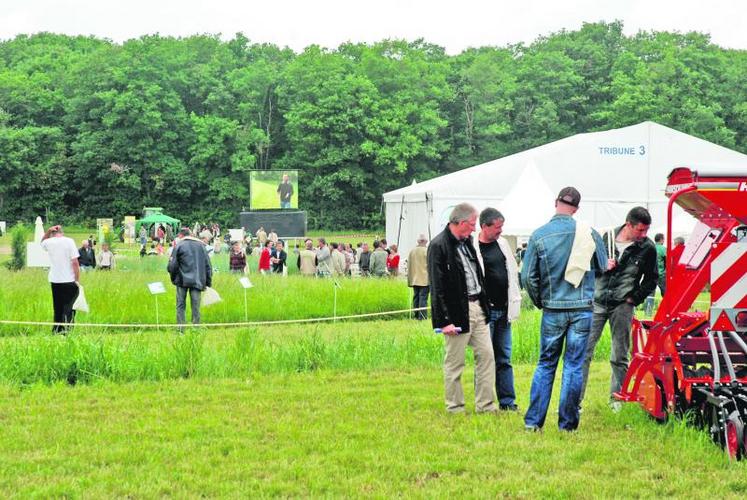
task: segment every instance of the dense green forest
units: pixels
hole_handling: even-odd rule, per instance
[[[178,39],[151,35],[119,44],[97,38],[42,34],[0,42],[0,219],[12,221],[50,212],[56,221],[85,222],[93,218],[139,214],[143,206],[161,206],[184,221],[213,220],[234,225],[238,211],[248,204],[248,169],[300,169],[300,207],[308,211],[310,227],[330,229],[381,227],[380,205],[382,192],[578,133],[607,129],[651,120],[747,153],[747,51],[722,49],[700,33],[645,32],[625,37],[621,22],[585,24],[580,30],[555,33],[526,45],[474,48],[453,56],[425,41],[383,41],[374,45],[346,43],[333,50],[310,46],[300,54],[273,45],[253,43],[241,33],[227,42],[214,35]]]

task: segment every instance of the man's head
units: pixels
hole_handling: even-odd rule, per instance
[[[271,248],[273,245],[273,241],[271,240],[266,240],[264,246],[267,248]]]
[[[381,248],[386,248],[388,247],[388,243],[386,239],[382,239],[381,238],[380,243]]]
[[[655,243],[661,245],[664,243],[664,235],[661,233],[657,233],[654,238]]]
[[[420,246],[426,246],[428,240],[425,234],[419,234],[417,240],[417,245]]]
[[[333,241],[330,245],[333,250],[337,250],[339,247],[338,243],[334,242]]]
[[[191,235],[191,231],[190,229],[186,227],[182,227],[179,231],[177,235],[180,239]]]
[[[276,248],[279,250],[283,250],[284,246],[284,242],[281,240],[279,240],[276,245]]]
[[[319,248],[324,248],[322,247],[326,246],[326,239],[322,237],[320,238],[318,238],[318,244]]]
[[[375,250],[379,248],[381,244],[379,240],[374,240],[373,245],[374,250]]]
[[[555,203],[556,211],[557,214],[573,215],[578,209],[581,198],[579,191],[575,187],[569,186],[562,189],[559,193]]]
[[[313,247],[313,241],[309,239],[305,240],[305,246],[306,250],[311,250]]]
[[[676,237],[673,242],[674,244],[674,246],[678,246],[685,245],[685,241],[684,238],[680,237]]]
[[[501,212],[494,208],[488,207],[483,210],[480,214],[479,219],[481,230],[481,238],[483,238],[487,241],[496,241],[502,232],[502,228],[505,220]]]
[[[369,251],[369,247],[368,243],[362,243],[361,247],[361,251],[364,252],[364,253]]]
[[[462,203],[455,206],[450,215],[449,220],[449,228],[454,237],[460,240],[468,238],[475,229],[477,218],[477,210],[471,205],[467,203]]]
[[[289,176],[286,174],[284,174],[282,178],[283,183],[288,183],[289,181]]]
[[[623,229],[626,233],[624,235],[628,241],[640,241],[646,238],[647,232],[651,224],[651,216],[647,209],[639,206],[640,207],[635,207],[628,212],[625,225]]]
[[[107,243],[102,243],[101,247],[104,252],[108,251],[109,249],[109,244]]]
[[[89,244],[88,240],[82,240],[82,247],[83,249],[87,249],[89,245]]]

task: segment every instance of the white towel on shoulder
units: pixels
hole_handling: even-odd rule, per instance
[[[582,221],[577,221],[574,239],[565,273],[565,280],[577,288],[583,280],[585,273],[590,270],[591,258],[595,250],[595,244],[592,236],[590,224]]]

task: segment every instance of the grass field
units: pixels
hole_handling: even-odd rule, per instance
[[[1,326],[0,347],[0,494],[4,497],[245,497],[249,496],[378,497],[635,497],[744,498],[747,493],[747,464],[730,462],[705,434],[672,419],[666,426],[654,423],[634,404],[615,415],[607,408],[609,336],[603,335],[594,363],[579,431],[570,435],[556,431],[557,388],[544,433],[526,434],[520,414],[473,415],[472,360],[468,361],[464,381],[469,412],[461,417],[444,413],[442,376],[443,340],[432,332],[430,324],[399,317],[386,320],[223,328],[191,328],[182,336],[167,328],[76,328],[66,337],[50,336],[48,327]],[[111,273],[93,272],[81,277],[93,312],[78,317],[79,322],[154,323],[154,302],[145,286],[148,281],[164,280],[168,291],[160,300],[162,321],[173,323],[174,293],[165,270],[166,258],[136,258],[133,247],[121,246],[119,269]],[[333,288],[329,280],[251,275],[250,320],[324,317],[331,313]],[[25,270],[14,274],[0,267],[0,319],[50,320],[51,296],[44,270]],[[337,314],[353,314],[407,308],[410,290],[400,280],[342,280]],[[518,405],[525,410],[538,347],[540,311],[526,309],[512,328]],[[243,321],[243,292],[219,261],[215,284],[225,302],[202,310],[205,323]]]
[[[438,367],[392,370],[320,371],[212,380],[196,379],[121,384],[106,382],[76,388],[35,386],[27,389],[0,385],[0,451],[0,494],[24,497],[148,497],[365,496],[573,498],[643,497],[743,498],[747,491],[745,463],[730,464],[704,434],[675,423],[662,426],[649,421],[636,406],[628,406],[619,414],[610,413],[603,402],[608,373],[601,364],[593,365],[590,395],[594,402],[586,406],[579,432],[570,435],[557,432],[552,411],[544,434],[526,434],[519,414],[447,416],[443,410],[441,374]],[[519,404],[525,409],[532,366],[520,365],[516,369]],[[467,371],[465,385],[470,402],[471,372]]]

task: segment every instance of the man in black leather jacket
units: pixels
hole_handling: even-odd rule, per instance
[[[201,292],[212,284],[212,267],[204,245],[200,240],[191,236],[191,231],[187,228],[183,228],[179,231],[177,243],[167,267],[172,283],[177,287],[176,300],[177,324],[186,324],[186,296],[189,291],[191,305],[192,319],[193,324],[200,324],[200,308]]]
[[[495,378],[495,366],[493,350],[488,327],[488,301],[483,282],[483,275],[471,237],[476,225],[477,211],[469,204],[463,203],[456,206],[451,213],[448,226],[432,240],[427,252],[428,270],[431,298],[432,324],[444,334],[445,345],[444,374],[446,410],[451,413],[464,412],[465,404],[461,378],[465,363],[465,351],[467,346],[472,347],[476,359],[475,376],[475,408],[478,413],[497,411],[493,389]]]

